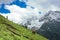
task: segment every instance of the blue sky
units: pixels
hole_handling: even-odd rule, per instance
[[[10,11],[9,10],[4,8],[4,4],[2,4],[0,10],[1,13],[10,13]]]
[[[18,0],[14,1],[11,3],[7,5],[11,5],[16,5],[22,8],[26,8],[27,4],[26,6],[26,3]],[[8,4],[4,4],[5,3],[1,4],[0,11],[0,13],[6,13],[6,14],[11,12],[9,10],[4,8],[5,6],[6,5]]]

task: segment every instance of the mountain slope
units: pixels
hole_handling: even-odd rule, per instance
[[[20,25],[14,23],[10,21],[6,18],[4,18],[1,14],[0,17],[0,40],[48,40],[42,36],[37,34],[33,34],[32,31],[29,30]]]
[[[49,39],[50,40],[60,40],[60,16],[59,18],[60,14],[60,11],[50,11],[39,21],[45,21],[45,22],[37,32],[39,34],[43,35]]]
[[[51,11],[51,10],[42,17],[41,18],[39,21],[43,21],[48,22],[54,20],[60,22],[60,11]]]

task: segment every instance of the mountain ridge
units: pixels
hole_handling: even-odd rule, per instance
[[[60,11],[50,11],[43,17],[42,18],[40,21],[45,21],[42,26],[41,26],[39,30],[37,30],[37,33],[42,35],[46,37],[50,40],[60,40],[59,36],[60,38],[60,30],[59,32],[60,28],[60,17],[59,18],[60,14]],[[59,20],[57,20],[58,18]]]

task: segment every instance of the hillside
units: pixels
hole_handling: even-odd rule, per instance
[[[33,34],[32,31],[27,29],[22,26],[17,24],[10,21],[6,18],[4,18],[1,14],[0,17],[0,40],[48,40],[46,38],[42,36],[37,34]]]

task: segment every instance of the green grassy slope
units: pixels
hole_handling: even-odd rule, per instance
[[[32,31],[29,30],[25,28],[20,25],[14,23],[8,20],[2,16],[0,14],[0,40],[48,40],[46,38],[37,34],[33,34]]]

